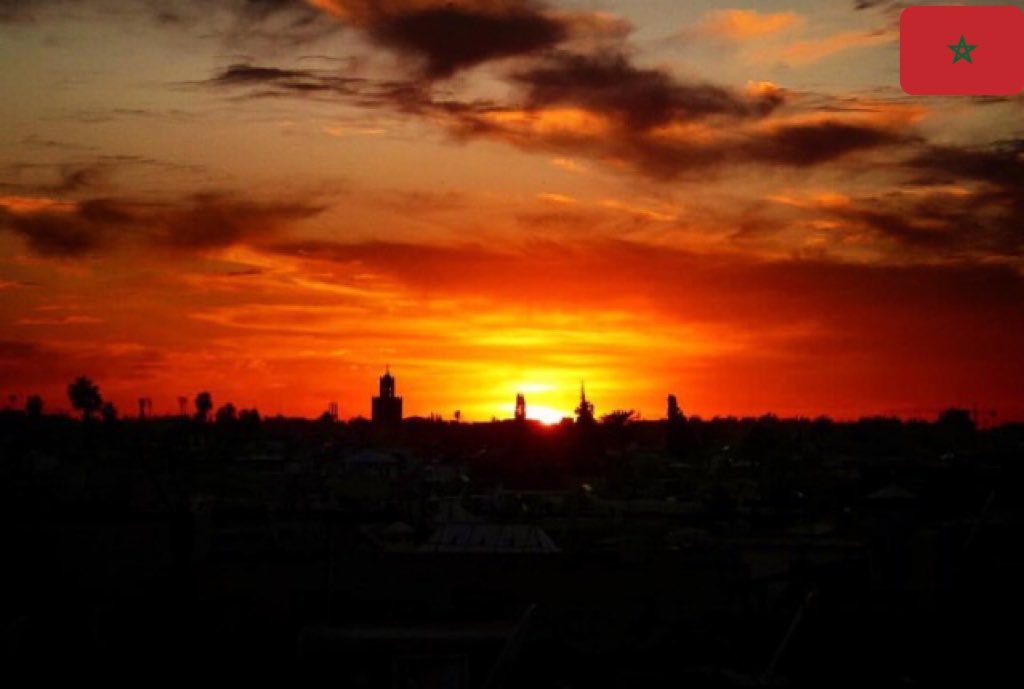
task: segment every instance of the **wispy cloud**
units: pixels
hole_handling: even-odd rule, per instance
[[[898,31],[890,29],[880,29],[871,31],[850,31],[819,38],[797,40],[777,48],[761,50],[756,53],[758,59],[769,60],[776,60],[791,66],[800,66],[814,63],[852,49],[895,43],[898,39]]]
[[[709,36],[736,41],[747,41],[786,32],[802,26],[805,22],[805,18],[793,11],[773,13],[764,13],[751,9],[724,9],[711,11],[697,24],[684,30],[685,35]]]
[[[302,202],[252,202],[220,194],[203,193],[173,202],[155,203],[150,201],[100,198],[70,203],[47,199],[28,203],[20,197],[0,198],[0,227],[24,239],[33,251],[44,256],[68,258],[84,256],[112,248],[120,243],[143,242],[151,247],[183,251],[211,250],[270,236],[291,224],[318,214],[323,207]]]

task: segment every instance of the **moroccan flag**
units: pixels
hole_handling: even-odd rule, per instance
[[[904,91],[912,95],[1014,95],[1024,87],[1024,12],[1013,6],[912,6],[903,10],[900,17],[900,80]]]

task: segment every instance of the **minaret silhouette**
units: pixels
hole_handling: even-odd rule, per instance
[[[395,378],[390,373],[390,368],[387,364],[385,374],[379,378],[379,395],[372,398],[371,405],[373,423],[385,425],[398,425],[402,419],[402,410],[403,402],[401,397],[396,396]]]
[[[594,421],[594,407],[593,403],[587,400],[585,392],[585,383],[581,381],[580,403],[575,412],[577,416],[577,423],[589,423]]]

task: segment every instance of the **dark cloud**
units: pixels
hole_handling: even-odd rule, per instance
[[[770,116],[787,101],[784,90],[769,86],[747,93],[712,84],[683,82],[664,70],[637,68],[623,54],[606,52],[589,55],[554,53],[511,75],[522,96],[507,103],[439,98],[427,83],[412,81],[373,81],[339,75],[336,71],[237,64],[228,67],[203,84],[211,87],[241,89],[250,97],[285,96],[308,98],[338,98],[371,108],[387,107],[434,120],[459,139],[488,138],[501,140],[526,150],[551,151],[600,159],[656,178],[669,179],[686,173],[731,165],[757,164],[805,167],[824,164],[855,152],[907,144],[915,139],[900,127],[846,122],[838,116],[812,123],[771,123]],[[607,128],[596,133],[583,127],[525,131],[517,125],[548,110],[568,107],[607,121]],[[657,128],[708,121],[724,139],[688,139],[660,135]],[[521,119],[502,117],[510,113],[523,115]],[[740,127],[757,126],[739,135]]]
[[[631,129],[646,129],[680,120],[690,120],[712,115],[742,117],[763,116],[782,103],[782,90],[772,91],[760,97],[746,97],[718,85],[680,82],[663,70],[637,68],[622,54],[609,53],[584,55],[563,52],[549,57],[543,62],[516,74],[514,80],[525,88],[527,107],[534,108],[561,105],[570,105],[615,118]]]
[[[379,43],[396,51],[423,60],[425,75],[430,78],[442,78],[450,76],[457,71],[499,58],[533,53],[555,46],[568,36],[567,26],[527,6],[512,10],[494,12],[484,8],[450,5],[390,16],[370,27],[370,35]]]
[[[620,169],[624,167],[649,177],[666,180],[689,174],[704,174],[721,168],[751,165],[769,165],[796,168],[828,164],[852,154],[879,149],[901,147],[917,140],[902,129],[879,125],[857,124],[835,120],[796,124],[786,122],[748,130],[741,129],[743,122],[718,125],[714,131],[717,135],[706,139],[662,136],[655,132],[623,126],[615,126],[597,131],[574,130],[530,131],[524,132],[498,118],[489,118],[490,106],[460,109],[448,107],[445,112],[445,121],[456,136],[462,138],[486,137],[501,140],[525,150],[533,150],[600,159]]]
[[[95,150],[95,146],[86,145],[58,140],[52,139],[46,139],[33,134],[26,137],[21,140],[22,145],[45,149],[52,149],[70,151],[76,151]]]
[[[986,262],[1017,263],[1024,253],[1024,140],[1001,141],[989,146],[935,146],[912,140],[906,147],[914,153],[905,160],[890,160],[887,164],[888,171],[906,174],[907,179],[890,190],[854,197],[841,203],[829,203],[811,207],[810,214],[819,219],[823,214],[841,222],[836,231],[859,241],[870,236],[873,248],[882,254],[913,262]],[[753,234],[764,234],[764,230],[754,227]]]
[[[970,181],[987,182],[1008,190],[1020,190],[1024,194],[1024,139],[1013,139],[981,147],[929,146],[908,162],[910,169],[927,172],[931,178],[949,182]]]
[[[438,116],[458,138],[496,138],[528,150],[543,150],[600,159],[662,180],[721,167],[753,164],[804,167],[826,164],[856,152],[906,145],[918,140],[902,126],[843,120],[840,115],[814,121],[771,120],[775,110],[786,104],[786,92],[769,84],[745,93],[713,84],[683,82],[664,70],[638,68],[623,54],[605,52],[587,55],[564,53],[554,53],[512,76],[523,92],[522,102],[506,106],[489,102],[433,101],[420,107]],[[568,107],[600,119],[603,124],[595,130],[586,126],[529,128],[530,117],[542,117],[545,111]],[[705,122],[713,136],[688,136],[668,134],[657,130]],[[518,112],[522,117],[503,117]]]
[[[901,132],[871,125],[857,125],[836,121],[824,121],[811,124],[780,124],[767,131],[753,132],[748,136],[704,143],[684,142],[669,143],[648,137],[625,138],[624,159],[633,162],[643,173],[660,178],[670,178],[690,172],[699,172],[724,166],[763,165],[797,168],[817,166],[831,163],[847,155],[888,146],[902,145],[909,140]]]
[[[878,126],[853,124],[833,119],[809,124],[790,124],[777,127],[765,135],[738,147],[740,153],[757,162],[801,167],[826,163],[852,152],[892,145],[901,145],[913,141],[913,137],[902,131]]]
[[[541,5],[530,0],[465,0],[458,2],[423,0],[323,0],[318,7],[303,0],[147,0],[139,5],[148,16],[162,26],[189,29],[204,28],[232,44],[295,46],[307,45],[352,26],[379,45],[418,62],[427,78],[445,78],[460,70],[495,59],[528,54],[550,48],[567,39],[573,29],[582,25],[569,16],[548,14]],[[106,16],[122,18],[127,14],[115,0],[97,0],[89,4],[75,0],[0,0],[0,21],[23,21],[80,8]],[[591,22],[593,31],[608,32],[610,27]]]
[[[30,360],[34,360],[42,358],[49,354],[48,349],[39,343],[14,340],[0,340],[0,364],[22,364]]]
[[[285,229],[289,224],[311,217],[322,211],[322,207],[300,202],[257,203],[223,195],[201,194],[174,204],[157,204],[111,199],[97,199],[25,210],[0,198],[0,228],[22,237],[35,253],[50,257],[75,258],[107,250],[122,241],[140,241],[151,247],[182,251],[204,251],[265,238]]]
[[[156,238],[158,242],[180,249],[214,249],[268,236],[282,229],[291,223],[311,217],[321,212],[323,207],[305,203],[292,202],[280,203],[260,203],[245,201],[230,197],[206,194],[197,196],[186,207],[170,209],[153,214],[152,222],[158,227]]]
[[[129,5],[119,0],[0,0],[0,22],[34,22],[65,16],[70,10],[117,21],[129,21],[140,18],[149,19],[164,27],[191,30],[201,29],[207,35],[218,35],[228,43],[263,44],[298,46],[326,37],[343,29],[344,25],[304,0],[139,0]]]
[[[896,0],[854,0],[853,5],[855,10],[860,11],[878,8],[890,13],[901,10],[910,3],[900,2]]]
[[[13,211],[3,205],[0,198],[0,226],[23,238],[36,254],[51,257],[76,257],[86,255],[108,246],[116,229],[129,225],[133,219],[131,215],[123,211],[116,202],[99,199],[75,204],[72,209],[50,208],[27,212]]]
[[[333,72],[310,69],[283,69],[247,64],[235,64],[229,66],[220,73],[203,83],[214,87],[250,88],[248,95],[255,97],[282,96],[298,96],[313,97],[320,96],[343,97],[356,97],[365,90],[361,87],[367,82],[360,78],[343,76]]]
[[[1024,253],[1024,140],[1014,139],[980,147],[928,146],[906,163],[909,170],[920,176],[916,180],[920,189],[914,194],[896,194],[860,212],[867,222],[884,234],[909,245],[921,245],[953,255],[996,256],[1020,258]],[[943,186],[955,185],[957,192],[944,191]]]
[[[0,181],[0,192],[10,192],[23,195],[66,198],[70,196],[96,196],[111,184],[111,179],[132,170],[142,167],[154,167],[166,170],[181,170],[193,172],[201,170],[202,166],[168,162],[145,156],[126,154],[96,154],[73,162],[57,163],[16,162],[0,169],[0,175],[8,181]]]
[[[837,214],[847,219],[862,223],[878,233],[881,237],[897,243],[901,255],[908,259],[980,261],[998,259],[1018,259],[1024,256],[1024,233],[1021,229],[1022,209],[1019,198],[1010,198],[1002,193],[994,194],[985,192],[962,195],[937,192],[920,197],[898,194],[885,198],[862,199],[859,205]]]
[[[463,0],[459,2],[440,0],[323,0],[319,4],[343,22],[364,32],[372,41],[399,55],[413,59],[419,64],[422,76],[431,79],[445,78],[461,70],[497,59],[541,53],[567,40],[575,29],[587,29],[576,15],[549,13],[541,3],[530,0]],[[590,21],[590,31],[608,33],[609,26]]]
[[[87,162],[82,162],[53,165],[40,163],[18,162],[8,165],[5,170],[8,181],[0,182],[0,190],[46,195],[66,194],[84,190],[98,185],[107,175],[107,165],[97,159]]]
[[[59,169],[60,181],[46,191],[50,193],[63,194],[75,192],[94,187],[103,180],[106,173],[104,166],[100,164],[87,164],[83,165],[69,165],[63,166]]]

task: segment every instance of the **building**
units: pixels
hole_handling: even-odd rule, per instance
[[[385,374],[379,378],[379,395],[372,398],[372,419],[374,423],[384,425],[396,425],[400,423],[403,415],[402,408],[402,398],[395,395],[395,380],[387,368]]]
[[[587,399],[585,393],[585,388],[581,382],[580,403],[575,411],[577,419],[577,423],[584,424],[589,424],[593,423],[595,419],[594,414],[594,404]]]
[[[524,421],[526,417],[526,412],[525,397],[523,393],[517,393],[515,407],[515,415],[514,417],[516,421]]]

